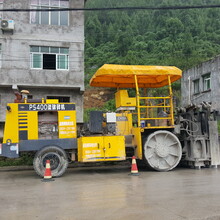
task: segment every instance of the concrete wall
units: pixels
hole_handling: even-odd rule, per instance
[[[4,121],[4,116],[3,109],[5,109],[5,104],[14,100],[14,96],[12,92],[12,85],[17,85],[19,88],[28,89],[35,99],[40,95],[44,97],[47,95],[59,95],[70,96],[72,101],[77,104],[77,121],[82,123],[83,117],[83,96],[82,96],[84,89],[84,15],[82,11],[73,11],[69,13],[69,26],[42,25],[30,24],[30,17],[29,12],[3,12],[3,19],[7,19],[14,20],[15,24],[15,28],[13,33],[0,32],[0,43],[2,46],[2,66],[0,69],[0,93],[1,97],[0,116],[0,121]],[[69,70],[64,71],[56,70],[38,70],[30,69],[30,45],[39,46],[64,47],[69,47]],[[30,8],[29,0],[8,0],[4,2],[4,8]],[[84,0],[70,0],[70,8],[84,8]]]
[[[186,106],[191,103],[190,102],[195,104],[199,104],[203,101],[210,102],[212,103],[212,108],[218,110],[220,110],[220,96],[219,92],[220,84],[220,56],[217,56],[217,57],[213,59],[203,63],[188,70],[183,72],[183,76],[181,82],[182,105],[182,106]],[[203,83],[202,76],[206,74],[211,72],[211,89],[207,91],[203,91]],[[200,79],[200,85],[199,83],[200,88],[200,92],[195,94],[194,95],[194,90],[193,81],[197,79]]]

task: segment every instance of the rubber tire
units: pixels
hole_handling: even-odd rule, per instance
[[[58,167],[55,168],[57,169],[52,169],[52,166],[51,169],[52,177],[58,177],[62,176],[65,172],[68,166],[68,158],[65,151],[59,147],[55,146],[47,146],[38,151],[35,156],[33,161],[33,165],[34,169],[39,176],[43,177],[44,175],[45,169],[45,165],[43,164],[45,160],[45,157],[49,154],[54,154],[57,159],[59,160]]]

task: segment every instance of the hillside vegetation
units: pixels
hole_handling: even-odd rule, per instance
[[[86,84],[96,69],[105,63],[124,64],[155,65],[174,65],[184,70],[211,58],[220,53],[220,8],[214,8],[212,9],[169,10],[138,10],[116,11],[91,11],[85,12],[85,40],[86,38],[85,49]],[[192,5],[210,5],[219,4],[219,0],[88,0],[86,6],[89,8],[113,7],[152,6],[156,7],[167,6]]]

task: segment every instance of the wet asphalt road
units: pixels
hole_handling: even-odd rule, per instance
[[[199,170],[187,169],[175,169],[174,171],[164,173],[140,170],[140,176],[129,176],[130,168],[126,166],[107,166],[109,167],[72,168],[68,169],[64,176],[57,178],[52,182],[42,182],[33,170],[19,171],[0,171],[0,219],[23,219],[72,219],[70,220],[105,219],[115,220],[122,219],[145,219],[156,220],[171,219],[175,220],[184,219],[200,219],[215,220],[220,219],[220,169],[203,169]]]

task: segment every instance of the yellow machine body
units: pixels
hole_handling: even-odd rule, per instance
[[[65,103],[59,103],[55,100],[48,100],[47,102],[37,103],[9,103],[7,106],[5,127],[4,131],[3,144],[8,142],[13,143],[19,143],[19,141],[24,140],[52,139],[58,138],[59,139],[72,138],[76,138],[76,111],[68,108],[76,105],[73,103],[63,104]],[[51,129],[53,127],[54,131],[50,131],[56,133],[56,137],[51,135],[40,138],[41,132],[39,129],[41,124],[46,125],[51,125]]]
[[[118,113],[116,114],[117,118],[116,125],[116,134],[119,135],[130,135],[132,131],[132,113],[130,112],[124,112],[122,113]]]
[[[126,90],[119,90],[115,93],[116,107],[116,108],[131,107],[135,107],[136,105],[136,98],[130,98],[128,95],[128,91]]]
[[[19,152],[30,151],[38,152],[34,161],[35,170],[41,170],[37,173],[43,176],[43,170],[45,160],[51,155],[57,159],[57,164],[63,165],[63,171],[55,175],[60,176],[68,165],[68,155],[74,160],[81,162],[91,162],[122,161],[134,155],[139,159],[146,158],[146,151],[144,142],[149,135],[157,130],[165,130],[170,131],[174,129],[173,98],[171,83],[181,78],[182,72],[179,68],[173,67],[126,65],[104,65],[95,73],[90,82],[90,86],[105,87],[112,87],[118,89],[115,95],[116,103],[116,112],[109,112],[95,111],[95,113],[90,115],[90,119],[87,127],[77,130],[81,133],[77,136],[76,113],[75,103],[61,103],[57,100],[43,100],[34,102],[30,100],[22,99],[22,103],[9,103],[7,106],[6,118],[3,141],[0,145],[0,156],[14,158],[19,157]],[[151,93],[147,93],[146,88],[157,88],[167,86],[167,95],[163,94],[159,97],[152,97]],[[158,148],[159,162],[164,153],[162,146],[158,145],[155,136],[149,147],[152,149]],[[135,93],[135,97],[129,97],[127,88],[133,88]],[[154,154],[150,154],[148,158],[150,161]],[[163,139],[170,137],[168,132]],[[178,157],[174,152],[172,157]],[[164,161],[167,165],[170,161]],[[171,132],[171,139],[174,138]],[[37,162],[41,160],[41,164]]]
[[[155,66],[133,65],[123,65],[105,64],[94,74],[90,81],[90,85],[96,87],[112,87],[117,89],[115,96],[117,112],[116,133],[119,135],[124,135],[126,139],[126,147],[133,147],[135,156],[139,159],[143,159],[142,144],[142,133],[148,134],[156,129],[174,129],[173,96],[171,84],[182,77],[182,71],[176,67],[172,66]],[[161,97],[152,97],[147,94],[147,88],[159,88],[164,86],[168,86],[168,95],[161,94]],[[135,97],[129,97],[128,94],[127,88],[134,88],[136,93]]]
[[[94,137],[82,137],[78,138],[78,161],[81,162],[91,162],[110,161],[119,161],[124,160],[126,159],[125,152],[125,143],[124,136],[96,136]]]
[[[18,129],[19,131],[18,122],[18,104],[12,103],[11,103],[6,106],[9,106],[11,110],[10,111],[6,111],[6,118],[4,132],[3,143],[6,143],[7,140],[11,140],[12,143],[18,143],[19,139]]]

